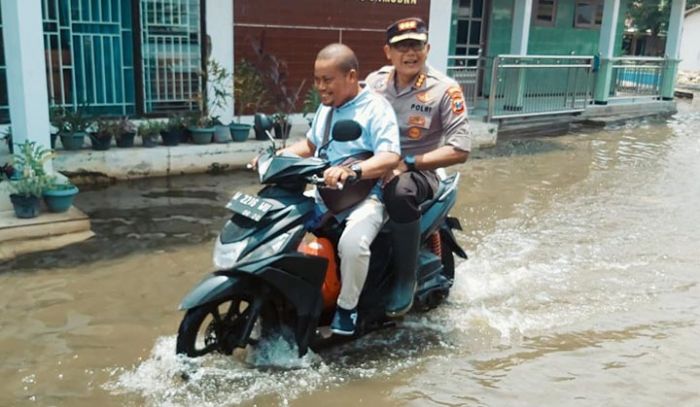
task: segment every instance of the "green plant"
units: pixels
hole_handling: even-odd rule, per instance
[[[38,198],[41,197],[44,190],[49,183],[50,179],[45,172],[43,164],[53,156],[53,152],[44,148],[35,142],[27,141],[18,145],[17,152],[13,157],[15,171],[19,171],[20,177],[16,180],[9,183],[10,189],[17,195],[25,197],[34,196]],[[2,174],[3,178],[8,179],[7,174]]]
[[[119,128],[119,131],[120,135],[123,134],[135,133],[137,131],[137,127],[133,121],[129,120],[127,116],[122,116],[117,123]]]
[[[315,113],[320,105],[321,103],[320,93],[318,91],[315,87],[311,87],[307,92],[303,104],[303,117],[306,117],[310,113]]]
[[[168,131],[178,131],[184,129],[186,126],[186,119],[180,114],[172,114],[165,125],[165,129]]]
[[[144,141],[149,140],[153,140],[159,136],[160,132],[163,128],[163,126],[160,122],[156,121],[144,121],[139,125],[138,129],[138,133]]]
[[[120,122],[103,118],[100,118],[95,121],[93,136],[98,139],[108,139],[112,137],[118,138],[121,134],[121,127]]]
[[[209,59],[207,63],[207,69],[200,72],[200,76],[206,88],[206,92],[199,92],[195,95],[194,99],[198,105],[198,116],[190,122],[193,125],[204,128],[211,127],[218,121],[218,116],[212,116],[212,108],[221,108],[225,106],[228,99],[232,97],[230,82],[231,75],[219,62],[214,59]]]
[[[265,86],[269,91],[270,97],[277,111],[275,117],[279,120],[276,122],[280,125],[282,132],[281,138],[286,140],[290,127],[286,123],[288,116],[295,110],[306,81],[302,80],[298,86],[293,86],[288,83],[289,74],[287,65],[285,61],[279,59],[274,55],[266,51],[264,47],[264,36],[252,43],[257,59],[255,66],[262,78]]]
[[[13,141],[12,134],[12,130],[11,126],[8,126],[4,133],[0,133],[0,139],[3,139],[6,143],[11,153],[12,153],[13,149],[12,145]]]
[[[70,133],[74,133],[85,132],[92,126],[92,121],[89,117],[85,115],[83,108],[79,108],[75,110],[64,109],[61,122],[62,126],[60,129],[63,132]]]
[[[65,116],[66,110],[61,106],[56,105],[52,104],[49,109],[49,117],[51,126],[55,128],[57,133],[61,131],[66,127],[65,120]]]
[[[252,63],[244,59],[236,65],[234,70],[233,91],[235,104],[234,108],[238,118],[236,122],[241,123],[241,115],[246,111],[254,113],[261,109],[266,102],[267,92],[261,76],[259,72]]]

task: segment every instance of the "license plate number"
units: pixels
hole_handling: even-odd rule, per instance
[[[272,204],[261,198],[243,193],[239,192],[236,192],[229,202],[226,207],[235,213],[239,214],[257,222],[272,208]]]

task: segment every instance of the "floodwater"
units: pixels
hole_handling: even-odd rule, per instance
[[[119,184],[81,193],[77,205],[90,214],[97,236],[90,241],[50,253],[26,256],[0,267],[0,405],[54,406],[174,406],[271,405],[314,406],[368,405],[463,406],[695,406],[700,405],[700,169],[700,106],[683,104],[680,113],[666,121],[649,120],[603,130],[581,129],[563,137],[501,141],[496,148],[480,151],[463,167],[458,206],[454,211],[465,229],[457,237],[471,257],[458,265],[457,282],[447,303],[429,313],[409,316],[398,326],[299,360],[282,340],[254,354],[226,357],[217,355],[197,360],[180,360],[174,356],[175,333],[182,315],[176,308],[182,296],[210,269],[212,242],[226,215],[223,205],[233,190],[254,192],[258,187],[252,174],[239,173],[153,180]],[[183,370],[191,371],[189,381],[180,377]]]

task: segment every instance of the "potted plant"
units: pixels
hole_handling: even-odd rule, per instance
[[[62,213],[68,211],[73,204],[74,198],[78,194],[79,190],[76,186],[69,182],[58,181],[57,177],[53,176],[48,178],[46,186],[43,192],[44,201],[49,211],[55,213]]]
[[[291,130],[291,124],[288,119],[290,114],[294,111],[298,102],[306,81],[302,80],[300,84],[296,87],[291,86],[287,81],[289,75],[286,62],[265,51],[263,44],[263,37],[257,42],[253,43],[254,50],[257,57],[256,68],[260,73],[266,88],[270,90],[270,97],[277,111],[275,115],[275,129],[276,137],[285,140],[287,139]]]
[[[228,82],[230,76],[226,69],[222,66],[214,59],[210,59],[207,63],[207,69],[201,73],[202,82],[206,85],[206,95],[201,92],[198,93],[195,98],[198,104],[199,118],[198,116],[188,129],[195,144],[209,144],[213,139],[218,142],[226,142],[230,137],[228,127],[223,125],[216,116],[212,116],[211,108],[220,108],[225,106],[227,99],[231,97]]]
[[[310,127],[312,125],[315,114],[319,107],[321,103],[320,94],[316,88],[317,87],[311,87],[307,92],[303,104],[303,116],[307,121]],[[309,117],[306,116],[313,113],[313,116]]]
[[[48,178],[44,170],[44,163],[52,156],[52,152],[33,142],[27,141],[18,145],[18,152],[13,158],[15,170],[20,174],[12,180],[6,174],[2,174],[3,178],[10,181],[9,185],[11,192],[10,197],[15,213],[18,218],[31,218],[35,217],[39,214],[40,204],[40,199],[47,184]]]
[[[137,126],[124,115],[117,123],[118,127],[118,131],[115,135],[116,141],[117,146],[121,148],[126,148],[133,147],[134,141],[135,135],[136,137]]]
[[[77,150],[82,148],[87,131],[91,124],[90,120],[84,113],[83,109],[79,107],[77,110],[64,110],[62,122],[62,127],[60,130],[60,137],[63,147],[67,150]]]
[[[112,139],[118,137],[121,131],[119,124],[117,121],[100,118],[95,122],[94,131],[89,133],[89,135],[92,145],[92,149],[98,151],[104,151],[109,149],[111,145]]]
[[[266,96],[266,90],[260,74],[253,64],[244,59],[235,67],[233,84],[234,102],[234,109],[237,116],[237,121],[229,125],[231,136],[234,141],[246,141],[248,137],[251,125],[241,123],[241,117],[244,111],[251,111],[254,113],[258,111],[264,103]],[[266,138],[263,133],[262,137]]]
[[[5,133],[2,134],[2,138],[6,143],[8,147],[9,153],[12,154],[14,153],[14,148],[13,144],[12,131],[10,126],[8,126],[5,132]]]
[[[61,131],[65,126],[64,122],[65,112],[63,107],[52,104],[49,110],[50,128],[50,144],[52,149],[56,149],[56,141]]]
[[[187,139],[187,133],[184,119],[180,114],[176,114],[169,117],[168,122],[164,126],[161,132],[162,139],[164,145],[171,146],[177,145],[181,142],[185,142]]]
[[[144,121],[139,125],[138,130],[138,134],[142,139],[143,146],[148,148],[157,146],[157,137],[159,136],[162,129],[162,123],[155,121]]]

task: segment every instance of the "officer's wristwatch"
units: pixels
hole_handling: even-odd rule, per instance
[[[412,171],[416,171],[416,160],[414,155],[406,155],[403,160],[408,170]]]
[[[353,163],[350,168],[356,175],[356,180],[360,180],[362,176],[362,169],[359,163]]]

